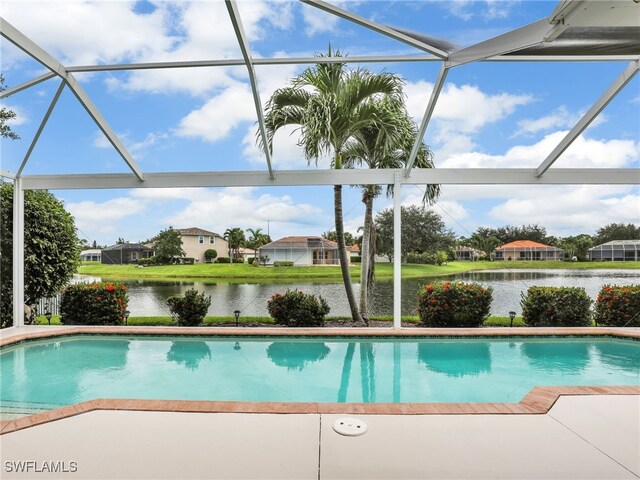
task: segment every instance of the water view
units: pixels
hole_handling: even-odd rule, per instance
[[[164,281],[134,280],[126,282],[129,288],[129,308],[132,316],[164,316],[171,315],[165,301],[170,296],[183,293],[190,288],[195,288],[212,296],[212,304],[208,315],[217,316],[231,315],[233,310],[240,309],[245,316],[268,316],[266,305],[269,298],[276,293],[282,293],[289,288],[322,295],[328,302],[331,308],[330,315],[350,315],[342,283],[297,282],[287,283],[247,283]],[[603,284],[640,285],[640,270],[509,270],[505,269],[462,273],[441,278],[405,279],[402,283],[402,315],[416,315],[417,291],[421,285],[438,280],[463,281],[474,281],[493,288],[492,315],[506,316],[510,310],[521,311],[520,302],[521,294],[532,286],[575,286],[584,288],[594,300]],[[371,294],[371,315],[391,315],[393,307],[393,283],[390,279],[376,282]],[[359,285],[355,284],[356,295],[359,293]]]

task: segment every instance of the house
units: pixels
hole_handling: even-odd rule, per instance
[[[347,246],[347,250],[351,259],[360,257],[360,249],[358,245],[354,244],[355,245]]]
[[[205,251],[211,249],[217,250],[217,258],[229,258],[229,246],[227,241],[217,233],[195,227],[190,228],[176,229],[180,233],[183,244],[182,247],[185,253],[185,257],[194,259],[196,263],[206,263]]]
[[[138,259],[143,259],[153,257],[153,249],[141,244],[125,242],[125,243],[118,244],[102,249],[101,256],[101,263],[106,264],[129,264],[136,263]]]
[[[640,239],[634,240],[615,240],[593,247],[588,250],[588,258],[592,261],[640,261]]]
[[[473,261],[477,260],[481,257],[486,256],[485,252],[469,247],[464,246],[460,246],[455,248],[455,259],[458,261]]]
[[[533,261],[556,260],[562,260],[564,257],[564,250],[551,246],[528,240],[518,240],[503,245],[495,249],[495,260],[514,260]]]
[[[246,247],[240,247],[239,250],[239,254],[245,261],[249,258],[255,258],[256,256],[256,250]]]
[[[259,256],[269,256],[268,264],[272,264],[276,261],[293,261],[295,265],[339,265],[339,260],[337,243],[318,236],[289,236],[280,239],[260,247],[258,251]]]
[[[87,250],[82,250],[80,253],[80,257],[81,261],[87,262],[89,261],[100,262],[101,260],[101,254],[102,250],[100,249],[85,249]]]

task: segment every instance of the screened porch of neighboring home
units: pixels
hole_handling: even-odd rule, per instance
[[[640,261],[640,240],[617,240],[608,242],[589,249],[588,254],[588,258],[592,261]]]
[[[545,245],[540,243],[525,240],[523,241],[515,241],[504,245],[495,250],[496,256],[496,260],[519,261],[535,261],[560,260],[564,260],[564,250],[557,247]]]
[[[339,265],[339,261],[337,247],[337,243],[318,236],[306,237],[308,236],[291,236],[282,238],[264,246],[259,249],[259,255],[263,257],[269,257],[265,264],[274,264],[274,262],[287,261],[291,261],[295,265]]]

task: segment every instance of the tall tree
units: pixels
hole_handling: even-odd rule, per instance
[[[316,163],[322,155],[331,155],[331,167],[338,170],[344,169],[343,155],[346,144],[358,131],[379,121],[371,102],[373,98],[386,95],[400,98],[402,94],[401,81],[398,76],[387,73],[375,74],[363,69],[348,70],[343,63],[324,63],[320,60],[318,64],[308,68],[292,81],[291,86],[276,90],[267,104],[265,119],[268,145],[261,146],[271,150],[274,135],[281,128],[288,125],[300,125],[300,144],[303,148],[305,157],[309,163]],[[334,185],[334,214],[341,271],[352,317],[356,321],[362,321],[352,286],[344,234],[342,199],[342,185]],[[327,57],[340,57],[341,53],[330,48]]]
[[[246,246],[257,251],[259,248],[271,242],[270,236],[262,232],[262,228],[252,229],[250,228],[245,231],[251,236],[246,240],[245,245]]]
[[[240,256],[239,249],[243,246],[246,241],[244,231],[238,227],[233,228],[229,228],[225,231],[224,236],[228,243],[231,250],[231,262],[233,262],[233,258],[238,259]]]
[[[185,253],[182,247],[183,243],[181,235],[179,231],[169,227],[169,228],[160,232],[152,241],[154,244],[155,257],[158,263],[165,264],[170,263],[173,258],[178,257],[184,257]]]
[[[559,245],[565,252],[565,258],[571,259],[575,256],[578,260],[583,261],[587,260],[588,251],[593,245],[593,240],[591,236],[587,234],[581,234],[574,236],[564,237],[561,241]]]
[[[417,138],[418,128],[407,113],[404,102],[392,97],[382,97],[370,101],[376,110],[380,121],[359,130],[348,143],[345,149],[345,161],[350,167],[366,165],[369,169],[385,168],[396,169],[405,167]],[[376,243],[375,224],[373,220],[373,202],[383,189],[378,185],[362,185],[362,199],[365,209],[361,255],[361,272],[360,313],[366,317],[368,313],[368,291],[373,282],[375,269]],[[433,154],[424,143],[421,143],[414,164],[415,168],[433,168]],[[431,203],[439,194],[439,185],[428,185],[423,199],[425,203]],[[393,185],[388,185],[387,190],[388,197],[393,191]]]
[[[345,244],[350,247],[356,243],[355,237],[350,232],[346,231],[344,233]],[[322,237],[332,241],[337,242],[337,235],[334,229],[329,231],[321,233],[321,237]]]
[[[14,132],[12,130],[8,122],[16,117],[16,113],[15,112],[4,107],[0,107],[0,137],[4,138],[15,139],[21,138]],[[6,90],[4,76],[0,73],[0,92]]]
[[[402,249],[401,254],[404,263],[409,253],[434,253],[451,249],[455,244],[455,236],[453,232],[447,229],[441,218],[437,213],[420,206],[411,205],[407,207],[401,207],[402,235],[401,239]],[[380,212],[375,218],[376,228],[380,240],[379,247],[380,253],[392,259],[393,255],[393,208],[389,208]]]
[[[630,224],[616,223],[611,223],[597,230],[596,234],[594,236],[593,241],[594,245],[600,245],[615,240],[631,240],[640,239],[640,226],[629,223]]]
[[[70,280],[80,262],[77,234],[73,218],[65,209],[63,204],[50,193],[43,190],[25,190],[24,195],[25,282],[24,286],[25,302],[30,305],[45,297],[53,296]],[[13,266],[13,185],[0,182],[0,259],[0,323],[2,327],[10,326],[13,322],[12,304]]]

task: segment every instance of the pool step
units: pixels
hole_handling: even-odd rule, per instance
[[[18,418],[43,412],[44,411],[60,408],[65,405],[59,404],[36,402],[28,402],[5,400],[0,400],[0,420],[10,420]]]

